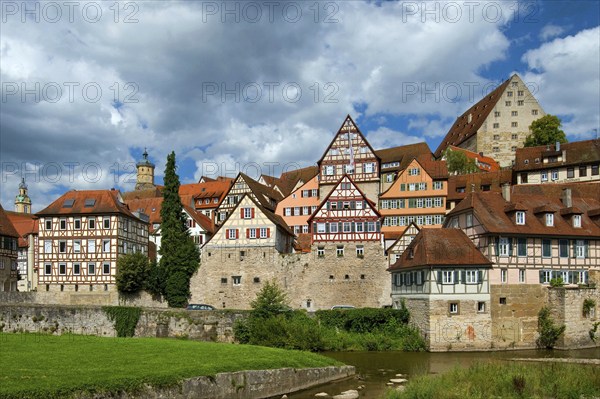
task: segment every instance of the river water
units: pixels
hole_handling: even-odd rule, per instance
[[[355,367],[359,377],[325,385],[293,394],[287,395],[291,399],[314,399],[315,393],[326,392],[330,395],[334,395],[346,390],[355,389],[360,385],[366,386],[360,393],[360,399],[381,399],[388,388],[385,384],[398,373],[408,375],[408,379],[416,375],[442,373],[456,366],[465,367],[475,362],[494,359],[498,360],[512,358],[545,358],[549,357],[572,358],[600,358],[600,348],[566,351],[524,350],[493,352],[457,352],[453,353],[403,352],[327,352],[323,354]]]

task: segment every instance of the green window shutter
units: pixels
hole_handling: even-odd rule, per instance
[[[584,240],[584,258],[588,258],[589,242],[588,240]]]
[[[326,228],[326,233],[330,233],[330,224],[328,223],[327,222],[325,226]]]
[[[338,233],[343,233],[343,227],[342,222],[338,222]]]
[[[544,272],[542,269],[539,273],[539,280],[540,284],[544,283]]]
[[[499,256],[499,241],[500,241],[499,237],[496,237],[495,240],[495,255],[498,256]]]
[[[356,209],[356,201],[351,201],[350,204],[350,208],[352,209]]]
[[[461,273],[457,270],[455,270],[454,273],[454,279],[453,283],[456,284],[459,282],[460,274]]]
[[[464,284],[466,281],[466,272],[464,269],[461,273],[461,280]]]
[[[400,190],[403,191],[407,190],[406,189],[406,184],[404,183],[403,182],[400,186]]]
[[[438,270],[437,273],[437,282],[438,284],[442,284],[442,271]]]
[[[513,253],[513,238],[509,238],[509,255],[511,256],[515,255]]]
[[[572,255],[571,257],[575,258],[577,253],[576,250],[576,240],[572,240]]]
[[[483,281],[483,272],[482,270],[478,270],[477,273],[477,281],[480,285]]]

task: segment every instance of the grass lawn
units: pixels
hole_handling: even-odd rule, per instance
[[[31,334],[0,334],[0,398],[23,398],[62,397],[78,390],[99,391],[134,390],[146,383],[158,386],[170,385],[189,377],[214,375],[220,372],[282,368],[286,367],[301,368],[328,366],[342,364],[332,359],[311,353],[245,345],[224,344],[181,340],[146,338],[106,338],[91,336],[68,335],[58,336]]]
[[[561,363],[538,363],[495,362],[475,364],[467,368],[458,368],[438,376],[432,375],[417,377],[410,379],[404,392],[390,392],[385,399],[407,399],[411,398],[428,399],[439,399],[538,398],[571,399],[592,399],[600,396],[600,367],[593,365],[580,365]]]

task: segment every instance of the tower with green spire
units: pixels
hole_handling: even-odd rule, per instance
[[[154,180],[154,173],[155,165],[149,161],[148,156],[146,148],[143,154],[143,158],[136,164],[137,170],[137,177],[135,189],[136,191],[138,190],[155,189]]]
[[[23,177],[19,187],[19,194],[15,198],[15,211],[19,213],[31,214],[31,200],[27,193],[28,189],[27,185]]]

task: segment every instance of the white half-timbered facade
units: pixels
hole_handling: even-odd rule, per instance
[[[388,258],[389,266],[393,265],[399,259],[406,249],[416,236],[419,233],[420,229],[415,223],[411,223],[401,235],[396,240],[391,243],[387,249]],[[388,242],[386,239],[386,244]]]
[[[381,216],[374,205],[362,192],[348,175],[344,175],[320,204],[317,210],[308,221],[311,231],[313,242],[339,242],[362,241],[382,241],[380,221]]]
[[[355,183],[359,185],[369,199],[376,202],[379,191],[379,180],[380,160],[373,149],[350,116],[348,115],[342,125],[318,162],[319,172],[320,198],[324,198],[343,175],[350,175]]]
[[[19,235],[0,204],[0,291],[17,291],[17,270],[18,248],[18,241]]]
[[[245,194],[248,194],[258,201],[261,206],[270,211],[274,212],[278,202],[283,199],[283,195],[278,191],[264,185],[256,181],[243,173],[239,173],[226,195],[224,199],[215,211],[215,224],[219,225],[223,223]]]
[[[44,290],[107,290],[116,283],[117,261],[121,255],[139,252],[148,256],[148,217],[144,214],[131,212],[117,190],[101,190],[79,191],[72,190],[66,193],[45,209],[38,213],[39,223],[38,258],[36,264],[38,275],[38,289]]]

